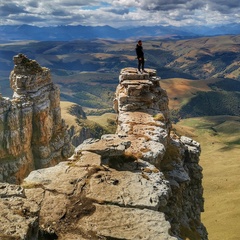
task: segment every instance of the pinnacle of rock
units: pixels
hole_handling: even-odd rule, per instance
[[[11,183],[19,183],[33,170],[54,165],[62,160],[66,160],[72,153],[72,148],[67,133],[65,124],[61,117],[60,104],[60,92],[57,86],[53,84],[49,69],[42,67],[35,61],[28,59],[24,54],[19,54],[13,57],[15,66],[10,75],[10,84],[13,90],[13,99],[4,98],[0,98],[0,181],[5,181]]]
[[[34,60],[29,60],[26,56],[22,54],[19,54],[15,56],[14,55],[13,60],[15,65],[13,70],[10,75],[10,85],[14,92],[13,97],[16,98],[23,97],[29,94],[33,97],[33,93],[37,93],[40,89],[44,90],[44,86],[46,88],[52,85],[51,74],[50,76],[50,71],[48,68],[42,67]]]
[[[162,159],[166,150],[166,145],[168,144],[171,125],[168,106],[168,98],[165,90],[160,87],[159,82],[154,69],[147,69],[147,73],[139,74],[134,68],[126,68],[121,71],[119,78],[120,82],[116,91],[116,97],[114,101],[114,110],[119,113],[117,124],[118,122],[117,134],[122,137],[126,137],[131,139],[131,147],[127,151],[132,154],[152,163],[159,167]]]
[[[25,55],[20,53],[20,54],[17,55],[13,57],[14,64],[15,64],[14,68],[14,72],[18,74],[26,74],[24,75],[31,74],[35,74],[43,71],[43,68],[34,60],[28,59]]]

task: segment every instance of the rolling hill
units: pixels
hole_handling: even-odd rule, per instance
[[[137,63],[135,53],[135,46],[136,42],[132,40],[119,41],[106,39],[92,39],[94,40],[54,41],[40,41],[11,42],[0,44],[0,71],[1,77],[0,82],[1,92],[3,96],[11,96],[11,92],[8,79],[9,74],[13,67],[12,57],[20,52],[26,54],[29,58],[37,60],[41,65],[50,68],[52,73],[53,81],[58,84],[61,90],[61,100],[74,102],[84,107],[96,109],[101,113],[111,111],[114,94],[115,89],[118,83],[118,77],[120,69],[127,67],[136,67]],[[162,84],[169,81],[168,89],[173,92],[172,102],[177,104],[181,102],[182,111],[178,108],[173,118],[208,115],[215,106],[206,105],[209,98],[214,98],[210,101],[219,101],[220,98],[224,104],[232,100],[232,106],[237,106],[234,111],[226,112],[226,114],[238,114],[239,86],[240,61],[239,57],[240,47],[240,35],[227,35],[229,36],[207,37],[181,40],[163,39],[153,39],[144,41],[143,45],[146,59],[146,67],[153,68],[157,70],[159,76],[163,79]],[[222,114],[227,108],[216,112],[213,114]],[[192,91],[188,92],[187,86],[189,83]],[[182,86],[181,82],[185,82]],[[185,108],[182,104],[186,104]],[[202,91],[206,93],[199,93]]]

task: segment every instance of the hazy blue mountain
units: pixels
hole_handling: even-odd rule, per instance
[[[193,26],[181,27],[181,29],[192,34],[196,34],[204,36],[209,36],[222,35],[226,35],[230,34],[233,35],[240,34],[240,24],[234,23],[233,24],[229,24],[216,26],[215,27],[203,26]]]
[[[19,40],[36,40],[41,41],[52,40],[57,41],[55,40],[67,41],[77,39],[111,38],[112,39],[124,39],[134,37],[138,38],[162,36],[172,38],[192,37],[203,36],[223,35],[228,34],[240,34],[240,24],[228,24],[230,25],[216,26],[218,27],[195,26],[182,27],[166,26],[145,26],[130,28],[119,28],[119,29],[108,26],[97,26],[97,27],[77,25],[78,26],[72,26],[40,27],[29,25],[0,25],[0,41]]]
[[[124,32],[120,30],[107,26],[101,26],[97,27],[85,26],[77,25],[79,26],[67,26],[45,27],[39,27],[28,25],[19,25],[11,26],[7,25],[3,26],[3,24],[0,28],[0,40],[4,41],[5,40],[41,40],[39,41],[48,40],[64,40],[66,41],[76,39],[91,39],[100,37],[103,38],[119,38],[119,36],[123,36],[125,39]]]

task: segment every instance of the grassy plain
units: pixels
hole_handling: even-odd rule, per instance
[[[239,174],[240,170],[240,150],[239,146],[240,142],[240,117],[228,116],[217,116],[213,117],[206,117],[185,119],[174,125],[178,134],[187,135],[200,142],[202,151],[200,158],[200,164],[203,168],[203,180],[205,204],[205,211],[202,215],[202,220],[208,231],[209,235],[209,240],[238,240],[240,235],[239,221],[240,219],[240,190],[239,186],[240,182]]]

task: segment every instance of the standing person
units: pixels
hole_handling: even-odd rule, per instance
[[[147,72],[144,69],[144,54],[142,44],[142,42],[143,41],[139,40],[136,46],[136,51],[138,62],[138,71],[141,72]]]

